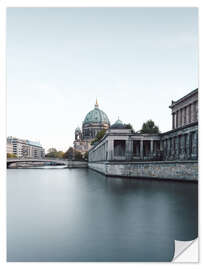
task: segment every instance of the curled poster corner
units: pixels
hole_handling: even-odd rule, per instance
[[[198,238],[195,239],[190,241],[181,241],[175,240],[175,249],[174,256],[172,262],[198,262]]]

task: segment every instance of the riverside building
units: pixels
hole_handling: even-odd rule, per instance
[[[44,149],[39,142],[36,142],[28,140],[21,139],[14,137],[11,136],[7,138],[7,153],[14,154],[15,154],[17,158],[33,158],[35,159],[40,158],[44,158],[45,156],[45,151]],[[8,150],[9,148],[9,152]]]
[[[103,138],[89,150],[88,161],[88,166],[107,175],[112,175],[158,177],[184,179],[188,177],[189,180],[197,180],[198,142],[198,88],[185,96],[176,101],[172,101],[170,107],[172,111],[172,130],[159,134],[147,134],[135,133],[132,129],[128,128],[119,120],[110,126]],[[165,166],[166,170],[163,169]]]

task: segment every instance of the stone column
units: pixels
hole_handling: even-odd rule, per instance
[[[128,139],[127,141],[126,139],[126,158],[127,160],[131,160],[133,156],[133,140],[132,139]]]
[[[185,159],[186,153],[186,148],[185,150],[186,142],[186,137],[184,133],[182,136],[182,158]]]
[[[197,121],[197,102],[195,100],[194,105],[194,121]]]
[[[180,127],[179,126],[179,111],[176,111],[176,128]]]
[[[175,139],[176,145],[176,154],[175,159],[178,160],[179,158],[179,144],[178,146],[179,139],[177,135]]]
[[[107,149],[108,153],[108,157],[107,160],[113,160],[114,158],[114,141],[109,139],[108,142],[108,151]]]
[[[187,160],[190,158],[190,152],[189,148],[190,142],[189,133],[187,133],[186,140],[186,155],[185,156]]]
[[[168,139],[165,139],[165,147],[164,148],[166,159],[168,159]]]
[[[184,153],[184,148],[183,150],[184,146],[184,135],[180,135],[179,137],[180,151],[179,155],[179,159],[183,159]]]
[[[153,141],[154,143],[153,138],[150,142],[150,154],[152,158],[153,156],[153,150],[154,152],[153,145]]]
[[[183,110],[183,125],[187,124],[186,123],[186,107],[184,107]]]
[[[190,131],[188,134],[188,144],[189,142],[188,147],[188,159],[191,159],[192,155],[192,135]]]
[[[182,126],[184,126],[184,117],[185,111],[183,107],[182,112]]]
[[[176,137],[173,137],[173,141],[174,145],[173,148],[174,146],[173,151],[174,149],[173,159],[176,160]]]
[[[180,113],[179,122],[180,120],[179,125],[181,128],[182,126],[182,109],[180,109]]]
[[[168,138],[167,142],[168,140],[167,148],[168,146],[168,152],[167,150],[168,154],[168,158],[170,159],[171,153],[171,138]]]
[[[191,106],[191,122],[195,121],[194,120],[194,103],[192,103]]]
[[[174,137],[172,137],[171,140],[171,157],[173,160],[174,156]]]
[[[172,116],[172,129],[175,129],[175,113],[173,113]]]
[[[198,135],[197,130],[194,134],[194,158],[197,159],[198,157]]]
[[[175,112],[174,115],[174,128],[177,128],[177,112]]]
[[[186,125],[186,106],[184,109],[184,125]]]
[[[186,124],[190,123],[189,122],[189,106],[186,106]]]
[[[188,124],[192,123],[191,122],[191,104],[189,104],[188,107]]]
[[[176,149],[177,151],[176,158],[179,159],[180,151],[179,152],[180,148],[179,146],[180,142],[179,136],[177,136],[176,139]]]
[[[140,143],[140,158],[143,159],[143,140],[141,138]]]

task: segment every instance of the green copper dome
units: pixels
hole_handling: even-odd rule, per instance
[[[113,125],[112,124],[110,128],[115,129],[122,129],[126,128],[125,125],[124,123],[123,125],[123,123],[119,118]]]
[[[97,102],[96,100],[95,108],[88,113],[85,118],[83,122],[83,124],[96,123],[104,123],[110,125],[110,122],[107,115],[101,110],[100,110]]]

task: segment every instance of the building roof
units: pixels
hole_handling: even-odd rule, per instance
[[[29,141],[31,140],[26,140],[26,143],[33,146],[42,147],[40,143],[41,142]]]
[[[197,93],[198,92],[198,88],[194,90],[189,93],[176,101],[171,100],[173,101],[172,102],[170,106],[168,107],[171,108],[172,108],[179,103],[189,98],[193,95]]]
[[[99,109],[99,106],[97,100],[96,101],[95,108],[88,113],[85,118],[83,122],[83,124],[98,123],[98,124],[101,123],[105,123],[109,125],[110,125],[110,122],[107,115],[106,114],[106,113]]]
[[[114,124],[109,127],[112,129],[125,129],[126,127],[124,123],[123,125],[123,123],[119,118]]]

